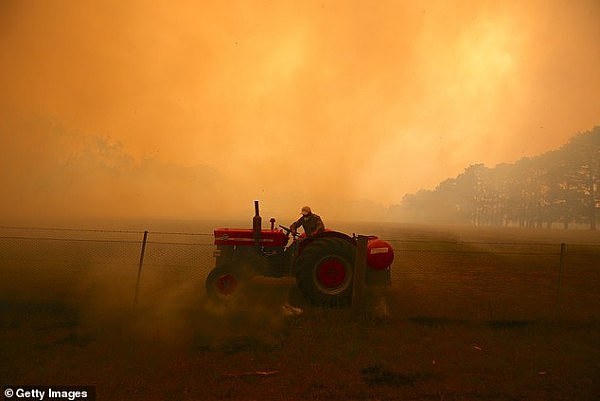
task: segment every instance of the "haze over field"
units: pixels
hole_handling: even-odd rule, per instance
[[[466,1],[308,2],[98,2],[63,1],[47,2],[0,1],[0,170],[0,218],[161,216],[182,218],[245,217],[252,212],[252,199],[262,199],[265,216],[293,219],[304,203],[328,218],[375,219],[384,217],[388,206],[400,202],[404,194],[431,187],[476,162],[491,166],[556,149],[576,133],[600,124],[600,2],[596,1]]]

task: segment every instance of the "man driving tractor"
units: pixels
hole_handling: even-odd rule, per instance
[[[343,307],[351,305],[353,292],[353,274],[357,251],[358,238],[334,230],[326,229],[320,217],[312,213],[309,207],[302,207],[302,216],[288,228],[282,225],[280,230],[274,227],[275,220],[271,219],[271,228],[263,229],[257,201],[255,201],[255,215],[252,219],[252,228],[218,228],[214,229],[215,257],[215,265],[206,278],[206,290],[209,297],[218,302],[231,302],[235,305],[237,301],[247,302],[245,296],[240,298],[238,294],[243,293],[244,284],[249,282],[254,276],[273,277],[295,277],[297,286],[301,294],[313,305],[331,307]],[[369,236],[367,246],[365,283],[373,288],[391,285],[391,267],[394,255],[390,244],[373,236]],[[304,235],[299,238],[295,235],[291,243],[289,235],[302,225],[309,239],[304,240]],[[288,312],[296,314],[291,308]]]
[[[317,215],[312,213],[311,208],[307,206],[303,206],[301,210],[302,215],[298,220],[291,224],[290,229],[295,236],[298,227],[302,226],[307,237],[323,232],[325,228],[322,219]]]

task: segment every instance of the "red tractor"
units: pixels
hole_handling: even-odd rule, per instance
[[[206,284],[207,295],[214,300],[223,301],[234,298],[245,282],[255,276],[280,277],[294,276],[301,292],[313,305],[324,306],[347,306],[351,303],[353,274],[357,242],[356,236],[350,236],[340,232],[328,230],[307,238],[304,234],[300,235],[294,234],[284,226],[275,227],[275,219],[270,219],[271,229],[262,229],[262,220],[259,214],[258,201],[255,201],[255,212],[252,229],[241,229],[219,228],[214,230],[216,250],[214,254],[216,259],[216,265],[207,277]],[[394,257],[392,246],[374,236],[370,236],[368,240],[367,255],[366,286],[387,286],[391,284],[390,268]],[[288,247],[290,234],[294,238]]]

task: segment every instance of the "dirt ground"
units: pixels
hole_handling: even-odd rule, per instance
[[[146,273],[138,307],[132,307],[130,275],[118,266],[87,269],[85,274],[64,276],[44,275],[44,270],[3,263],[0,299],[0,384],[95,385],[98,400],[572,400],[600,400],[600,237],[586,233],[567,234],[558,231],[474,230],[391,229],[382,236],[392,238],[396,254],[392,287],[384,292],[369,291],[363,312],[354,315],[351,310],[313,308],[306,304],[290,279],[255,279],[246,290],[247,298],[229,308],[212,304],[204,296],[202,274],[191,279],[189,273],[166,270]],[[569,243],[562,271],[559,265],[559,242]],[[304,311],[290,316],[282,306],[288,302]]]

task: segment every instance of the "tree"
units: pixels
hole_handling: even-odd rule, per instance
[[[574,212],[576,218],[589,224],[592,231],[597,229],[598,210],[600,207],[599,191],[600,185],[600,126],[596,126],[592,131],[579,134],[571,139],[565,147],[566,156],[563,164],[567,175],[568,183],[568,189],[571,193],[568,200],[571,202],[571,207]]]
[[[561,221],[566,229],[572,223],[588,223],[591,230],[596,230],[600,206],[600,126],[590,131],[578,134],[560,148],[532,158],[524,158],[513,164],[502,164],[490,169],[481,164],[472,164],[455,178],[450,178],[440,183],[434,191],[422,190],[413,195],[406,195],[399,207],[410,215],[413,221],[447,221],[496,226],[517,223],[522,227],[552,227],[553,223]]]

